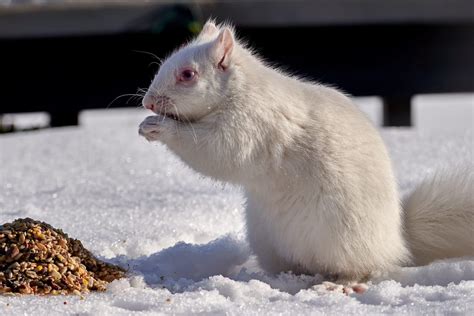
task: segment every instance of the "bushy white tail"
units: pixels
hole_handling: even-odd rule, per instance
[[[408,242],[416,265],[423,265],[438,259],[457,257],[474,256],[474,171],[465,169],[461,169],[455,172],[439,172],[432,178],[421,183],[404,201],[405,227]]]

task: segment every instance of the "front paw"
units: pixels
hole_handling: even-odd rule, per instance
[[[149,141],[158,141],[161,135],[165,130],[165,118],[159,115],[152,115],[154,116],[149,116],[145,118],[139,126],[139,134]]]

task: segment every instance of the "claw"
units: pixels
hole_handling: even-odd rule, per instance
[[[365,292],[368,288],[367,284],[363,283],[359,283],[355,285],[352,288],[356,293],[361,294]]]

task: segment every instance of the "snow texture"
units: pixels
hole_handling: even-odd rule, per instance
[[[474,258],[439,261],[423,267],[404,268],[389,275],[382,275],[373,280],[365,294],[318,293],[310,288],[322,280],[320,276],[298,276],[288,273],[270,276],[259,269],[248,249],[244,234],[243,207],[244,200],[239,189],[205,179],[185,166],[162,145],[148,143],[137,135],[137,126],[148,113],[141,110],[109,110],[88,112],[82,114],[80,127],[61,128],[4,135],[0,135],[0,224],[21,217],[30,217],[47,222],[80,240],[95,254],[129,269],[130,277],[112,283],[107,292],[90,294],[83,298],[72,296],[41,297],[25,296],[18,297],[0,296],[0,315],[63,315],[67,314],[92,315],[222,314],[241,315],[356,314],[363,315],[386,314],[474,314]],[[405,194],[426,176],[438,168],[473,163],[473,133],[464,129],[455,133],[393,128],[381,130],[394,162],[401,192]]]

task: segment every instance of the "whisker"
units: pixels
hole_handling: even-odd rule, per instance
[[[106,107],[106,109],[109,109],[114,102],[123,97],[129,97],[125,103],[126,104],[127,104],[131,101],[135,102],[135,100],[140,102],[141,104],[141,99],[145,96],[148,90],[149,89],[142,88],[138,88],[137,91],[137,93],[129,94],[123,94],[118,96],[111,101]],[[142,106],[140,105],[141,106],[137,106],[137,108]]]
[[[149,63],[148,66],[149,67],[155,64],[159,67],[162,65],[158,62],[154,62],[156,61]]]
[[[106,109],[110,109],[108,108],[116,101],[121,98],[126,97],[128,96],[129,98],[126,102],[127,105],[131,98],[137,97],[139,98],[144,96],[140,94],[122,94],[113,99],[106,107]]]
[[[175,129],[178,139],[180,139],[180,125],[179,123],[177,124],[173,124],[175,125]],[[179,119],[179,115],[178,112],[176,112],[175,116],[176,115]],[[172,105],[176,110],[177,111],[177,109],[175,105],[173,103]]]
[[[134,97],[135,98],[139,101],[141,102],[145,95],[143,94],[138,94],[135,96],[131,97],[133,101]]]
[[[145,51],[137,50],[131,50],[138,53],[142,53],[145,54],[150,55],[158,60],[159,64],[157,65],[162,65],[160,64],[164,61],[163,60],[153,53]]]
[[[192,123],[191,122],[187,117],[187,116],[183,114],[179,114],[179,111],[176,105],[172,104],[176,112],[177,117],[181,117],[181,116],[188,122],[184,122],[186,125],[190,127],[193,135],[193,140],[196,145],[198,143],[197,139],[197,135],[194,128]]]
[[[165,108],[164,105],[164,101],[165,100],[161,99],[160,109],[160,113],[164,108],[164,114],[162,120],[162,124],[166,118],[167,110],[166,106]]]
[[[156,95],[159,95],[160,94],[157,88],[151,86],[147,91],[147,92],[150,91],[152,91],[150,92]]]

